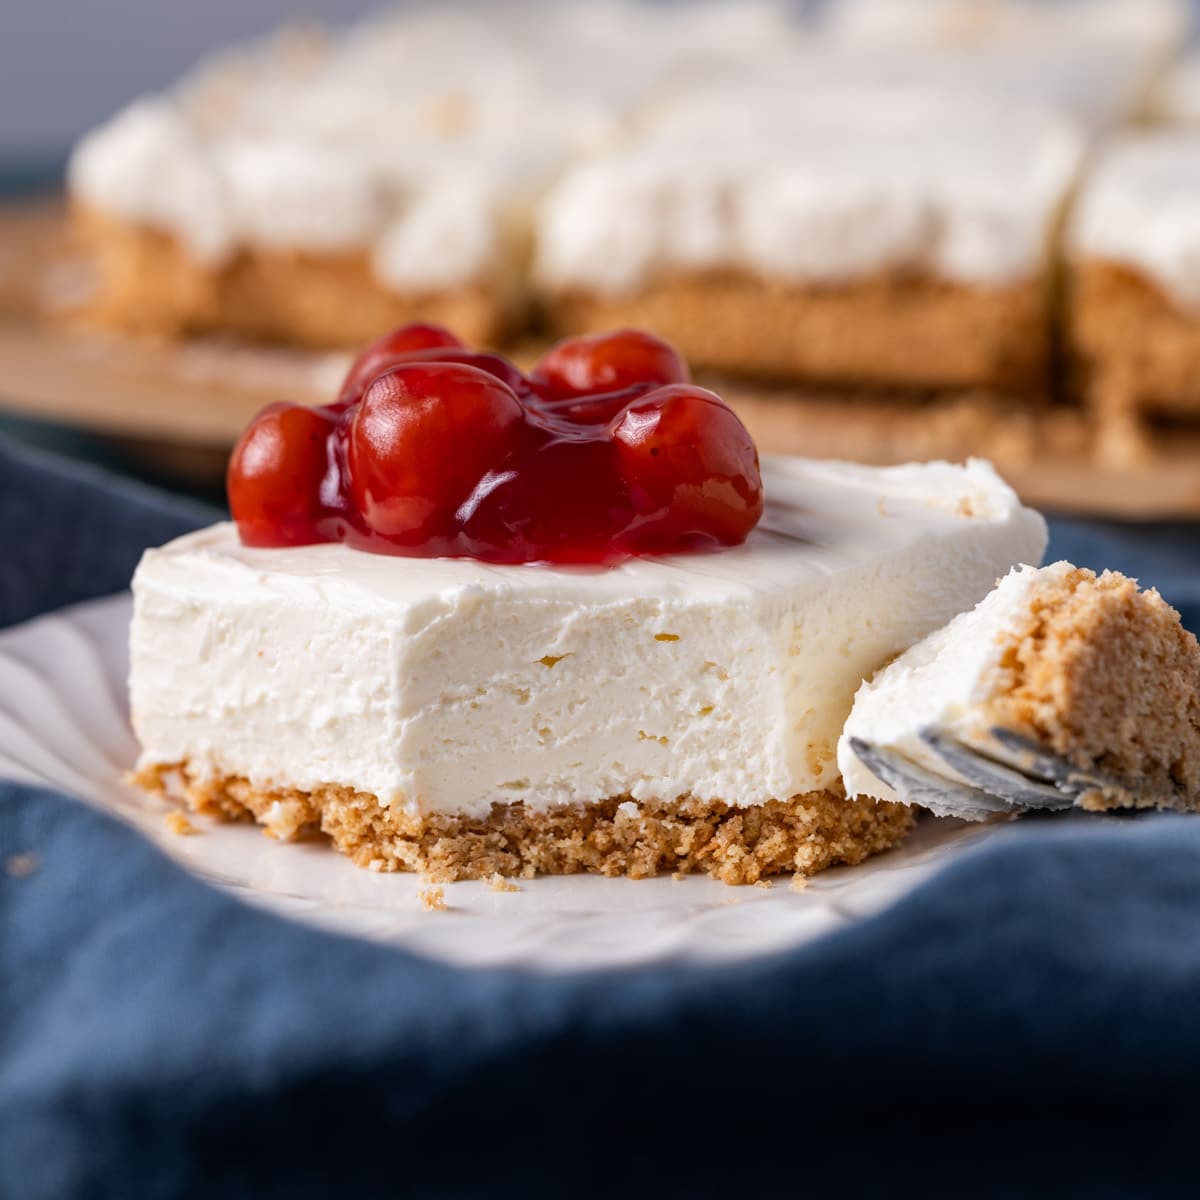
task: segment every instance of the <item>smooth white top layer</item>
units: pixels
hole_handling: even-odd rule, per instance
[[[1046,529],[983,462],[879,468],[792,459],[766,460],[767,516],[745,545],[716,554],[637,560],[610,570],[568,570],[378,556],[336,545],[270,550],[244,548],[231,525],[219,525],[147,553],[135,576],[131,690],[134,723],[148,764],[191,763],[194,769],[243,776],[262,787],[308,788],[334,782],[420,809],[482,813],[493,803],[521,801],[538,808],[629,794],[635,801],[693,796],[745,806],[825,786],[836,780],[835,743],[862,678],[981,597],[1012,564],[1041,558]]]
[[[663,109],[636,145],[569,170],[543,202],[537,225],[537,273],[546,287],[618,293],[635,289],[659,273],[738,268],[772,278],[801,282],[838,282],[889,269],[913,269],[986,287],[1035,277],[1045,263],[1050,235],[1082,158],[1083,138],[1072,123],[1039,106],[987,97],[876,86],[842,89],[831,82],[790,96],[782,89],[707,89]]]
[[[921,730],[932,729],[966,742],[987,743],[988,725],[984,708],[1002,682],[1000,670],[1004,650],[1029,627],[1031,601],[1037,590],[1055,585],[1075,569],[1070,563],[1060,562],[1039,569],[1026,565],[1013,570],[971,611],[962,614],[915,645],[861,686],[838,744],[837,761],[849,796],[865,795],[885,800],[903,800],[864,765],[849,743],[856,738],[881,749],[898,753],[940,777],[959,783],[967,783],[931,751],[921,737]],[[951,803],[939,815],[977,817],[975,810],[956,810]]]
[[[1126,265],[1155,282],[1180,305],[1191,308],[1200,307],[1200,145],[1200,133],[1176,129],[1128,135],[1110,147],[1098,161],[1079,198],[1068,232],[1070,251],[1075,258],[1095,258]]]

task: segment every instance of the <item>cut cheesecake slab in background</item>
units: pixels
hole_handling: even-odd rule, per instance
[[[761,80],[754,86],[703,89],[662,108],[634,144],[566,171],[540,208],[535,235],[535,267],[549,318],[563,331],[637,323],[662,333],[696,363],[728,371],[815,382],[923,388],[986,387],[1026,395],[1047,393],[1053,235],[1083,156],[1083,131],[1049,109],[981,94],[952,97],[919,87],[874,85],[770,86]]]

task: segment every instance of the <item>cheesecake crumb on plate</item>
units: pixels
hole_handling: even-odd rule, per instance
[[[175,809],[166,814],[165,823],[171,832],[179,836],[187,836],[199,834],[199,830],[187,817],[181,810]]]
[[[31,877],[40,869],[41,861],[39,855],[34,852],[25,852],[9,856],[5,861],[4,867],[6,875],[15,879],[23,879]]]

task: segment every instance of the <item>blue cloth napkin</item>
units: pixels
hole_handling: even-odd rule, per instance
[[[957,863],[884,915],[784,955],[723,969],[673,964],[586,976],[459,970],[397,951],[312,931],[247,907],[188,876],[133,832],[67,798],[16,784],[0,784],[0,1197],[162,1197],[783,1195],[1178,1195],[1195,1191],[1193,1094],[1200,1074],[1200,818],[1144,816],[1073,824],[1030,818]],[[141,549],[208,519],[206,513],[89,472],[0,448],[0,625],[124,586]],[[1124,527],[1057,521],[1051,554],[1129,571],[1154,584],[1200,628],[1200,543],[1196,526]]]

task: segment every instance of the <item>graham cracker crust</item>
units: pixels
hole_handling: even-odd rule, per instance
[[[194,811],[228,820],[256,820],[275,836],[287,841],[320,831],[358,866],[377,871],[418,871],[432,882],[589,873],[638,879],[662,873],[703,872],[727,884],[752,884],[773,874],[811,874],[837,864],[854,865],[899,843],[915,819],[908,807],[863,799],[847,800],[840,791],[818,791],[749,808],[685,799],[670,803],[636,803],[617,796],[598,803],[535,812],[521,804],[495,805],[483,819],[441,814],[421,816],[381,804],[377,797],[334,784],[307,791],[261,789],[238,777],[198,778],[184,765],[147,767],[134,775],[134,783],[151,792],[182,797]]]
[[[511,305],[498,281],[485,281],[443,292],[398,294],[377,283],[365,254],[316,254],[248,248],[217,269],[196,262],[177,239],[161,231],[122,222],[78,205],[70,213],[71,236],[93,265],[97,286],[77,315],[88,323],[116,331],[169,338],[206,333],[219,333],[322,349],[355,348],[396,325],[418,320],[444,323],[472,344],[493,344],[504,333]]]
[[[996,692],[988,707],[990,721],[1047,747],[1080,769],[1111,777],[1115,787],[1085,796],[1081,806],[1097,810],[1152,807],[1185,810],[1200,808],[1200,643],[1181,624],[1179,614],[1153,590],[1139,591],[1136,582],[1118,573],[1076,569],[1052,587],[1039,588],[1031,606],[1029,628],[1005,650]]]
[[[988,290],[929,276],[889,273],[839,285],[805,286],[768,280],[736,271],[663,279],[631,295],[613,298],[577,291],[553,295],[545,300],[549,320],[561,333],[596,332],[624,325],[648,328],[675,344],[692,364],[746,375],[821,383],[920,388],[987,387],[1018,394],[1047,394],[1050,380],[1050,285],[1044,277]]]
[[[1145,413],[1194,419],[1200,416],[1200,313],[1183,310],[1153,280],[1124,265],[1101,260],[1086,260],[1073,266],[1069,277],[1068,344],[1076,386],[1115,446],[1113,461],[1137,452],[1140,419]]]

